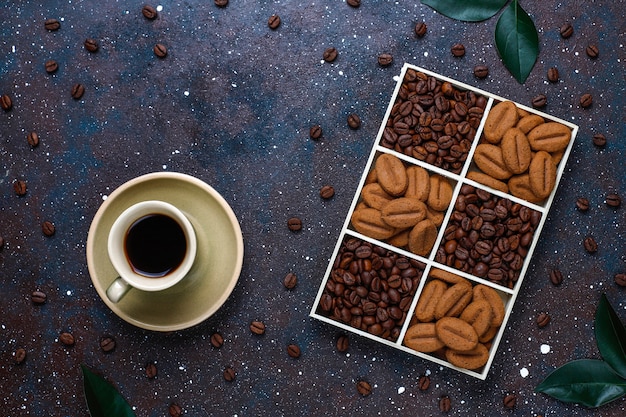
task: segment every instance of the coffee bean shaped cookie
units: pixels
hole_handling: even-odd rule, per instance
[[[498,144],[501,140],[505,132],[510,128],[516,125],[519,117],[517,108],[513,102],[509,101],[504,101],[494,106],[490,111],[484,126],[484,137],[486,141],[492,144]]]
[[[395,197],[403,195],[408,187],[408,181],[405,168],[403,162],[395,156],[390,154],[380,154],[375,163],[375,166],[378,182],[387,193]]]
[[[498,146],[487,144],[481,144],[477,146],[474,156],[474,161],[480,170],[486,174],[496,179],[502,180],[510,178],[512,174],[508,169],[504,161],[502,153],[502,149]]]
[[[428,198],[430,190],[430,180],[428,172],[424,168],[417,166],[411,166],[406,169],[406,173],[408,181],[408,185],[405,193],[405,197],[415,198],[421,201],[426,202]]]
[[[494,326],[500,326],[504,320],[505,312],[504,304],[501,297],[496,290],[490,287],[483,284],[479,284],[473,287],[473,300],[483,300],[487,301],[490,305],[493,313],[491,325]]]
[[[430,188],[427,202],[428,206],[435,210],[441,211],[445,211],[448,207],[452,199],[453,189],[448,179],[438,174],[434,174],[430,176]]]
[[[473,301],[467,306],[461,314],[460,318],[469,324],[473,326],[476,332],[479,336],[483,335],[491,328],[493,312],[491,305],[487,300],[480,300]]]
[[[435,278],[444,282],[448,284],[454,285],[455,284],[462,283],[467,285],[471,285],[469,281],[462,277],[456,274],[437,268],[432,268],[429,274],[430,278]]]
[[[364,186],[361,192],[362,199],[369,207],[381,210],[381,208],[394,198],[387,193],[386,193],[376,181],[375,183],[371,183]]]
[[[549,196],[555,186],[557,173],[557,169],[550,154],[543,151],[538,151],[531,161],[528,173],[530,186],[533,193],[540,198],[545,198]]]
[[[528,137],[532,150],[539,151],[553,152],[563,150],[568,146],[571,136],[571,132],[569,128],[561,123],[553,122],[549,122],[539,125],[533,129],[528,133]]]
[[[459,351],[468,351],[474,349],[478,343],[478,335],[472,326],[459,318],[453,317],[445,317],[438,320],[435,324],[436,335],[448,348]]]
[[[437,337],[435,323],[418,323],[408,328],[404,340],[404,344],[410,348],[420,352],[434,352],[444,347],[444,343]]]
[[[435,309],[435,318],[440,319],[444,317],[458,317],[466,307],[472,301],[472,289],[471,285],[464,282],[462,282],[449,287],[441,297]]]
[[[469,171],[466,176],[467,178],[497,190],[507,193],[509,192],[509,187],[505,182],[498,180],[488,175],[481,172],[475,171]]]
[[[396,229],[389,225],[382,220],[382,216],[380,211],[373,208],[362,208],[364,209],[355,210],[351,218],[352,225],[356,231],[372,238],[384,240],[389,238],[396,233]]]
[[[474,349],[466,351],[458,351],[450,349],[446,350],[446,359],[453,365],[462,368],[473,370],[480,368],[486,364],[489,358],[489,352],[485,345],[478,343]]]
[[[422,201],[412,198],[407,198],[403,197],[392,200],[385,204],[381,211],[383,221],[393,227],[402,229],[412,227],[420,221],[426,218],[427,211],[427,207]]]
[[[507,184],[511,194],[515,196],[523,199],[532,203],[539,203],[545,199],[539,197],[534,194],[531,188],[529,175],[527,173],[525,174],[518,175],[510,178]]]
[[[525,134],[519,128],[511,128],[505,132],[501,145],[503,159],[506,166],[509,171],[514,174],[521,174],[527,170],[531,161],[531,150],[529,142]]]
[[[541,116],[533,114],[528,115],[520,118],[516,126],[519,129],[525,134],[527,134],[533,129],[539,125],[544,123],[544,119]]]
[[[409,238],[408,247],[411,252],[421,256],[428,256],[428,255],[432,249],[437,238],[438,231],[435,225],[430,219],[424,219],[415,225],[409,234]]]
[[[445,282],[435,279],[428,282],[424,287],[417,303],[414,314],[420,322],[432,322],[435,318],[435,311],[437,304],[442,296],[448,288]]]

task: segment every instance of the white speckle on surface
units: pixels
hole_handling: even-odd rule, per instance
[[[108,195],[103,195],[102,198],[103,202],[104,201],[108,198]]]
[[[190,92],[188,91],[184,91],[184,93],[182,93],[186,96],[189,96]]]
[[[156,8],[157,11],[160,12],[163,10],[163,6],[162,5],[158,5]]]
[[[71,296],[72,295],[72,291],[71,290],[67,290],[66,293],[66,295]]]
[[[399,387],[397,392],[399,393],[397,394],[403,394],[405,391],[405,387]]]
[[[542,354],[546,354],[550,352],[551,348],[550,346],[546,344],[542,344],[540,348],[540,350]]]
[[[528,369],[524,367],[520,369],[520,375],[523,377],[521,378],[526,378],[529,374],[529,373]]]

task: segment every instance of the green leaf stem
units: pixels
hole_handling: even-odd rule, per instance
[[[506,7],[500,16],[496,26],[495,35],[496,47],[504,64],[518,82],[523,84],[533,68],[539,52],[539,44],[538,35],[533,21],[517,2],[513,1],[510,5]]]
[[[453,0],[422,0],[422,3],[429,6],[438,12],[450,18],[462,21],[475,22],[482,21],[490,18],[496,14],[504,5],[509,0],[467,0],[463,1]]]
[[[607,363],[601,360],[587,359],[582,359],[569,362],[553,371],[550,375],[536,387],[534,391],[544,393],[564,402],[576,403],[593,408],[601,406],[622,396],[626,393],[626,381],[618,376]]]
[[[90,371],[85,365],[81,365],[83,380],[84,394],[91,417],[135,417],[134,413],[129,405],[126,401],[113,386],[104,379]]]
[[[603,294],[597,308],[595,318],[595,335],[598,348],[604,360],[612,367],[615,372],[623,378],[626,378],[626,330],[615,311],[610,304],[605,294]]]

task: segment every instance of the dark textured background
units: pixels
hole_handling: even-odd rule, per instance
[[[140,416],[163,416],[174,401],[190,416],[331,415],[439,415],[438,398],[447,394],[453,403],[449,415],[584,416],[624,416],[626,403],[623,398],[597,411],[563,404],[532,390],[554,368],[574,358],[599,357],[593,334],[593,315],[601,293],[606,293],[622,319],[626,320],[626,290],[614,284],[613,274],[626,271],[626,207],[611,210],[603,201],[611,190],[626,198],[625,74],[626,4],[623,0],[575,1],[521,1],[540,33],[540,56],[526,84],[520,86],[501,64],[493,40],[496,18],[479,23],[456,23],[416,1],[364,0],[357,10],[340,0],[307,2],[231,0],[226,8],[217,8],[212,1],[164,2],[158,20],[148,21],[141,14],[142,1],[45,1],[0,3],[0,94],[10,94],[14,104],[11,112],[0,112],[0,234],[6,242],[0,252],[0,416],[86,416],[79,364],[84,363],[114,383]],[[579,133],[535,254],[487,381],[481,381],[354,335],[348,353],[339,353],[334,346],[339,330],[307,317],[403,63],[410,62],[526,105],[539,92],[548,96],[545,112],[580,125]],[[120,320],[98,298],[88,274],[84,247],[90,222],[104,198],[125,181],[145,173],[166,170],[193,174],[216,188],[234,208],[243,231],[246,252],[242,275],[231,297],[218,313],[193,329],[166,334],[140,330]],[[114,335],[118,347],[107,355],[98,344],[103,334]],[[564,284],[554,288],[547,272],[556,265],[565,274]],[[268,332],[259,338],[247,329],[251,320],[264,320]],[[304,230],[294,235],[285,225],[291,215],[303,218]],[[581,240],[592,234],[600,247],[595,255],[585,253]],[[11,187],[15,178],[27,181],[28,195],[17,198]],[[550,312],[553,322],[542,330],[534,324],[538,311]],[[45,306],[32,305],[29,295],[38,288],[49,296]],[[491,73],[485,81],[473,78],[475,64],[488,64]],[[336,197],[324,202],[317,193],[325,183],[335,186]],[[318,143],[308,139],[309,126],[320,123],[325,134]],[[324,49],[336,46],[340,57],[332,64],[321,62]],[[289,292],[281,281],[290,270],[299,276],[297,287]],[[362,378],[373,384],[371,396],[358,395],[355,383]],[[66,349],[57,339],[64,330],[76,336],[76,346]],[[359,130],[348,129],[346,115],[355,111],[364,122]],[[501,399],[510,392],[519,396],[514,411],[504,409]],[[151,48],[159,41],[170,49],[166,59],[155,58]],[[49,219],[58,229],[52,238],[43,237],[40,224]],[[216,330],[226,338],[222,349],[213,349],[208,338]],[[299,360],[288,357],[285,346],[294,341],[303,349]],[[559,67],[561,82],[549,85],[545,74],[551,66]],[[87,88],[82,100],[72,100],[69,89],[78,82]],[[143,369],[148,361],[157,361],[158,378],[148,380]],[[41,145],[31,151],[25,139],[29,131],[39,132]],[[429,372],[432,383],[428,392],[418,391],[417,378]],[[464,58],[453,58],[449,47],[460,41],[468,50]],[[588,213],[576,211],[574,201],[583,195],[592,203]],[[82,45],[87,37],[98,39],[101,49],[92,55]],[[378,66],[377,55],[391,52],[395,62],[385,69]],[[567,21],[574,25],[574,36],[562,40],[558,28]],[[419,40],[412,30],[421,19],[428,24],[428,34]],[[581,110],[578,98],[589,91],[594,97],[593,107]],[[590,138],[595,132],[607,135],[606,148],[594,147]],[[43,24],[48,17],[61,20],[60,31],[47,32]],[[60,69],[52,76],[43,70],[46,59],[57,59]],[[598,45],[601,54],[594,61],[584,54],[589,42]],[[283,24],[273,32],[266,24],[271,14],[279,14]],[[225,382],[221,373],[229,365],[238,372],[234,382]],[[26,362],[15,366],[13,353],[20,347],[27,351]],[[550,345],[551,353],[541,354],[540,345]]]

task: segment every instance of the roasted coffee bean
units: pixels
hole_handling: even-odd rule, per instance
[[[383,53],[378,56],[378,62],[380,66],[385,67],[386,67],[392,64],[393,60],[393,58],[391,54],[387,53]]]
[[[55,31],[59,29],[60,27],[60,22],[56,19],[52,18],[45,20],[44,25],[45,29],[49,30],[50,31]]]
[[[59,337],[59,341],[64,345],[69,347],[74,345],[75,343],[75,339],[73,335],[71,333],[67,332],[62,332]]]
[[[302,228],[302,222],[300,218],[296,217],[291,217],[293,218],[288,219],[287,225],[290,231],[300,231]]]
[[[370,395],[372,391],[371,385],[367,382],[367,381],[361,380],[357,382],[357,390],[359,394],[365,397]]]
[[[551,317],[546,313],[544,312],[539,313],[539,314],[536,319],[536,324],[537,324],[539,328],[543,328],[547,326],[550,322],[551,321]]]
[[[587,56],[593,59],[597,58],[599,54],[599,50],[597,46],[592,44],[591,44],[587,46],[585,51],[586,51]]]
[[[309,133],[311,138],[315,140],[320,139],[320,138],[322,135],[322,129],[319,125],[315,125],[311,127]]]
[[[430,385],[430,380],[429,376],[425,375],[421,375],[418,381],[418,386],[419,390],[424,391],[428,390],[428,389]]]
[[[324,185],[320,190],[320,194],[321,198],[325,199],[329,199],[333,197],[335,193],[335,191],[333,187],[329,185]]]
[[[268,20],[268,24],[269,28],[274,30],[278,28],[280,26],[281,22],[280,16],[276,15],[271,15]]]
[[[265,325],[263,322],[259,321],[252,321],[250,325],[250,331],[253,333],[257,335],[263,335],[265,332]]]
[[[11,110],[12,106],[12,102],[11,97],[5,94],[5,95],[0,96],[0,106],[4,111],[8,111]]]
[[[223,375],[224,379],[229,382],[233,381],[235,379],[236,375],[236,374],[235,370],[231,367],[226,367],[223,373]]]
[[[347,122],[348,126],[352,129],[358,129],[361,125],[361,121],[360,117],[356,114],[354,113],[350,113],[347,118]]]
[[[158,17],[158,13],[156,9],[153,7],[149,5],[144,5],[142,9],[142,13],[145,18],[150,20],[154,20]]]
[[[297,278],[296,274],[290,272],[284,277],[283,282],[284,286],[288,289],[294,289],[297,284]]]
[[[535,108],[541,108],[545,107],[547,103],[547,99],[546,95],[542,94],[541,94],[534,96],[531,102],[532,106]]]
[[[215,5],[219,7],[226,7],[228,4],[228,0],[214,0]]]
[[[54,60],[47,60],[45,64],[45,68],[46,72],[50,74],[56,72],[58,69],[58,63]]]
[[[574,32],[573,26],[568,22],[568,23],[563,24],[560,28],[560,34],[562,38],[566,39],[572,36]]]
[[[489,74],[489,70],[487,66],[485,65],[478,65],[474,67],[474,75],[478,78],[482,79],[487,77]]]
[[[173,417],[181,417],[183,413],[183,411],[181,407],[176,403],[173,403],[169,405],[168,410],[170,416]]]
[[[505,408],[509,409],[513,409],[515,407],[517,400],[517,396],[514,394],[508,394],[504,397],[503,402],[503,404]]]
[[[556,67],[552,67],[548,69],[547,74],[547,78],[549,82],[554,83],[558,82],[559,80],[559,72],[557,68]]]
[[[427,25],[423,22],[418,22],[416,25],[414,30],[416,35],[420,38],[424,36],[427,32]]]
[[[614,208],[618,208],[621,204],[621,200],[620,196],[616,193],[608,193],[605,200],[607,206]]]
[[[554,269],[550,271],[549,275],[550,281],[551,281],[553,285],[558,286],[563,282],[563,275],[559,269]]]
[[[299,358],[301,354],[301,351],[298,345],[294,344],[289,344],[287,347],[287,352],[290,357],[295,358]]]
[[[34,148],[38,146],[39,144],[39,138],[37,133],[33,131],[34,132],[30,132],[27,136],[27,141],[31,148]]]
[[[603,134],[599,133],[595,133],[597,134],[594,134],[592,140],[594,145],[598,147],[604,147],[606,144],[606,138]]]
[[[158,372],[157,365],[153,362],[148,362],[145,367],[145,373],[147,378],[149,379],[153,379],[157,376]]]
[[[465,48],[463,44],[457,43],[451,47],[451,52],[453,56],[457,57],[461,57],[465,55]]]
[[[35,304],[43,304],[46,302],[47,298],[46,294],[42,291],[36,290],[31,295],[31,301]]]
[[[23,348],[18,348],[14,353],[14,359],[16,364],[18,365],[24,362],[26,358],[27,353],[25,349]]]
[[[439,399],[439,408],[441,412],[449,412],[451,408],[451,401],[449,397],[448,396],[444,396]]]
[[[223,336],[218,332],[216,332],[211,335],[210,340],[211,345],[216,348],[221,348],[223,345],[224,341]]]
[[[168,51],[166,46],[160,43],[158,43],[154,45],[153,50],[154,54],[158,57],[161,58],[165,58],[167,55]]]
[[[332,47],[329,47],[324,51],[323,56],[323,60],[330,63],[331,62],[335,61],[338,56],[338,52],[336,48]]]
[[[583,108],[587,108],[591,106],[593,102],[593,98],[591,94],[587,93],[586,93],[582,95],[580,99],[580,106]]]
[[[595,240],[592,236],[589,236],[584,239],[583,244],[584,247],[587,252],[591,254],[597,252],[598,248],[597,242]]]
[[[349,348],[349,341],[348,336],[344,335],[341,335],[337,338],[336,347],[339,352],[346,352]]]
[[[347,4],[352,7],[357,8],[360,6],[361,2],[361,0],[346,0]]]
[[[13,183],[13,187],[15,194],[19,196],[23,196],[26,194],[27,190],[27,186],[25,181],[21,180],[15,180]]]
[[[99,46],[98,42],[94,39],[89,38],[84,41],[84,46],[87,51],[92,52],[97,52],[99,48]]]
[[[48,221],[44,221],[42,224],[42,231],[44,235],[49,237],[54,235],[56,230],[54,225],[52,222]]]
[[[85,88],[82,84],[78,83],[74,84],[71,90],[71,95],[73,99],[78,100],[82,97],[85,91]]]
[[[624,287],[626,287],[626,273],[618,273],[614,275],[614,280],[617,285]]]
[[[107,353],[111,352],[115,349],[116,345],[116,341],[113,337],[109,335],[104,335],[100,340],[100,346],[103,352]]]
[[[589,208],[589,201],[587,198],[581,197],[576,200],[576,205],[577,209],[583,212],[586,212]]]

